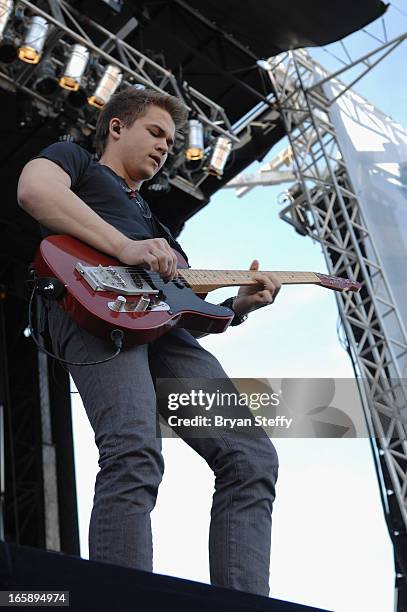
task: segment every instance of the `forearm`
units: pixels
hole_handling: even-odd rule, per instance
[[[57,233],[70,235],[109,255],[116,257],[128,240],[121,232],[105,221],[86,204],[67,186],[56,184],[51,182],[33,190],[19,191],[18,200],[21,207],[44,226]]]

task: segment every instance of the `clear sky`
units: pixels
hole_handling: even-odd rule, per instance
[[[273,515],[271,596],[342,612],[390,612],[393,608],[393,589],[394,571],[391,545],[385,524],[368,440],[364,439],[275,439],[280,461],[280,472]],[[206,338],[201,343],[217,355],[230,377],[279,378],[353,378],[352,366],[337,337],[337,311],[333,292],[314,287],[284,287],[275,304],[252,315],[246,323],[221,335]],[[326,271],[320,247],[309,239],[300,236],[279,218],[277,199],[284,187],[257,187],[240,200],[232,190],[222,190],[215,195],[208,206],[189,221],[181,237],[181,243],[188,253],[193,267],[246,269],[253,258],[258,258],[263,269]],[[213,477],[203,460],[180,440],[170,439],[163,443],[166,471],[153,517],[155,572],[209,582],[207,550],[210,505],[213,488]],[[406,42],[358,83],[354,89],[386,113],[407,127],[407,89],[404,76],[407,54]],[[74,394],[74,418],[82,555],[87,557],[87,530],[92,500],[94,478],[97,470],[97,454],[91,430],[79,401]],[[407,30],[407,7],[399,0],[392,4],[385,18],[389,38]],[[354,59],[379,43],[365,33],[357,33],[347,40],[348,49]],[[336,71],[339,62],[320,48],[311,52],[325,67]],[[382,23],[367,27],[370,34],[383,36]],[[212,295],[211,301],[220,301],[232,293],[227,290]],[[338,42],[328,50],[344,58],[342,46]],[[263,160],[272,159],[287,142],[282,142]]]

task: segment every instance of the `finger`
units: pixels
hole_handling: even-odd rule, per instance
[[[175,278],[178,275],[177,270],[178,261],[174,251],[169,244],[166,239],[161,239],[159,247],[161,249],[167,254],[169,258],[168,263],[168,267],[166,272],[166,276],[171,280]]]
[[[172,253],[165,253],[165,272],[163,268],[163,273],[167,279],[172,279],[173,277],[173,266],[174,268]]]
[[[177,267],[177,263],[178,265],[177,259],[175,255],[173,255],[173,257],[170,275],[171,280],[172,280],[178,276]]]
[[[161,250],[156,247],[152,253],[155,257],[158,264],[158,268],[157,270],[163,278],[169,278],[172,268],[172,258],[165,250]]]
[[[257,303],[260,305],[265,306],[273,303],[275,298],[275,297],[271,291],[265,290],[257,293]]]
[[[280,291],[282,284],[279,278],[276,274],[272,273],[269,273],[268,276],[270,278],[274,285],[277,293]]]
[[[165,275],[168,280],[172,280],[178,275],[177,270],[178,261],[172,249],[169,250],[171,251],[165,253],[167,258],[167,268],[165,274]]]
[[[155,272],[159,272],[159,263],[158,259],[154,254],[150,253],[145,256],[144,261],[148,269]]]
[[[160,254],[160,257],[162,257],[162,267],[160,270],[163,276],[168,280],[172,280],[177,274],[176,270],[177,268],[177,259],[175,254],[173,250],[165,239],[159,239],[155,248],[157,249]]]
[[[266,289],[274,291],[274,293],[276,296],[281,288],[281,283],[276,275],[271,273],[267,274],[258,273],[253,278]]]
[[[258,273],[253,276],[254,280],[258,283],[259,289],[264,288],[270,289],[272,285],[274,288],[274,285],[270,279],[267,275],[260,273]]]

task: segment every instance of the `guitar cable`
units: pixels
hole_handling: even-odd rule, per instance
[[[74,362],[66,360],[44,348],[40,343],[34,332],[32,321],[32,307],[34,296],[38,288],[38,280],[44,281],[45,279],[36,279],[29,299],[28,316],[28,327],[31,337],[38,348],[42,352],[64,364],[78,366],[88,366],[101,364],[112,360],[120,354],[123,344],[124,332],[119,329],[115,329],[109,334],[116,348],[116,352],[111,356],[101,360],[90,362]],[[43,296],[39,290],[39,294]],[[47,295],[46,298],[51,299]],[[51,279],[46,279],[48,281]]]

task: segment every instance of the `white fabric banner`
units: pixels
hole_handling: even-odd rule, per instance
[[[384,114],[352,90],[348,90],[331,106],[331,117],[354,190],[389,283],[398,310],[405,328],[407,327],[407,131],[399,124]],[[394,339],[402,341],[402,335],[398,333],[392,317],[384,317],[384,323],[387,333]],[[329,82],[324,86],[329,98],[334,98],[344,86],[337,82]],[[407,375],[407,358],[405,357],[399,362],[403,377]],[[385,305],[379,305],[382,314],[389,310]]]

